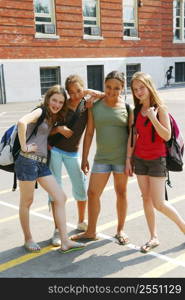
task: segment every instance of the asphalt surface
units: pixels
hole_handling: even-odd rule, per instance
[[[51,213],[48,209],[46,192],[39,187],[35,192],[35,199],[31,209],[31,228],[34,238],[42,247],[42,251],[38,254],[27,253],[23,246],[23,236],[18,217],[19,197],[19,191],[12,192],[13,176],[9,173],[0,170],[0,263],[0,276],[1,280],[9,278],[51,278],[55,280],[78,278],[88,279],[92,278],[116,279],[128,285],[129,279],[137,279],[140,283],[143,278],[152,279],[157,278],[161,280],[168,278],[168,282],[185,278],[185,237],[175,224],[160,213],[156,212],[160,245],[148,254],[142,254],[138,248],[150,238],[143,212],[142,201],[135,176],[129,179],[128,190],[128,212],[125,229],[130,239],[130,244],[121,247],[114,238],[116,227],[116,213],[115,196],[112,177],[111,177],[101,198],[101,212],[98,221],[98,228],[99,240],[86,243],[84,250],[63,254],[58,253],[58,248],[51,247],[50,240],[54,229]],[[178,86],[159,90],[171,112],[179,124],[185,138],[185,86]],[[6,128],[15,123],[23,115],[36,106],[36,102],[28,103],[9,103],[5,105],[0,105],[0,138]],[[177,173],[170,173],[173,188],[168,188],[169,200],[185,220],[185,171]],[[77,213],[76,204],[72,196],[71,185],[65,169],[63,175],[64,189],[68,196],[66,208],[68,231],[69,235],[76,233]],[[95,150],[95,138],[90,153],[91,166]],[[181,294],[175,285],[173,295]],[[52,288],[46,292],[52,295],[56,294]],[[128,93],[127,102],[132,103],[131,95]],[[163,287],[162,294],[169,294],[169,286],[165,292]],[[182,283],[181,290],[185,289]]]

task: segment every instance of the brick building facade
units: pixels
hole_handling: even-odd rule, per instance
[[[87,86],[93,88],[103,89],[103,78],[109,71],[116,69],[126,73],[128,80],[128,87],[131,75],[138,70],[150,73],[153,77],[158,88],[165,85],[165,74],[170,65],[173,66],[173,82],[178,84],[185,81],[185,0],[90,0],[14,0],[0,1],[0,103],[16,101],[27,101],[38,100],[48,87],[55,83],[64,84],[65,79],[69,74],[76,73],[82,76]]]

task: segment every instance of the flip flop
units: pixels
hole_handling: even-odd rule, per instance
[[[73,251],[82,250],[85,248],[85,245],[81,243],[78,243],[79,245],[71,247],[71,248],[64,250],[61,248],[57,251],[63,254],[68,253]]]
[[[30,241],[29,241],[25,243],[24,246],[25,249],[30,252],[40,252],[41,248],[40,247],[37,243]]]
[[[127,235],[125,234],[116,234],[114,237],[117,239],[120,245],[125,245],[129,243],[129,239]]]
[[[152,240],[148,242],[142,246],[141,245],[140,251],[143,253],[147,253],[154,248],[158,246],[160,245],[158,244],[160,244],[158,240]]]

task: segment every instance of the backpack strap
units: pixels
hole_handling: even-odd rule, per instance
[[[131,147],[133,147],[134,132],[134,129],[136,122],[139,111],[140,113],[141,107],[143,105],[140,104],[136,106],[135,107],[133,113],[134,111],[134,121],[131,127]]]
[[[170,179],[169,172],[167,169],[167,178],[165,184],[165,200],[168,200],[167,187],[167,185],[172,188],[171,180]]]
[[[36,136],[38,129],[38,128],[44,120],[46,116],[46,108],[44,106],[40,106],[40,107],[39,106],[34,109],[34,110],[38,108],[42,108],[40,109],[42,109],[42,113],[38,119],[34,128],[32,132],[28,138],[26,142],[28,142],[33,135],[34,133]]]
[[[15,191],[17,188],[17,177],[15,172],[14,170],[14,175],[13,184],[12,191]]]
[[[130,110],[130,105],[129,104],[125,102],[125,106],[127,111],[128,116],[128,120],[127,129],[129,135],[129,124]]]

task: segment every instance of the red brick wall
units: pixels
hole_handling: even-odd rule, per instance
[[[101,25],[103,40],[83,40],[83,34],[82,13],[81,0],[56,0],[56,12],[57,34],[61,37],[57,40],[51,39],[41,39],[35,38],[35,28],[34,19],[33,0],[28,0],[20,1],[16,0],[10,1],[0,1],[0,58],[52,58],[97,57],[151,56],[176,56],[185,55],[185,48],[184,44],[172,44],[172,37],[173,23],[172,12],[172,0],[143,0],[145,6],[138,8],[139,18],[139,34],[140,40],[136,41],[132,40],[123,40],[122,25],[122,0],[100,0],[101,16]]]
[[[162,55],[166,57],[181,56],[185,56],[185,43],[173,43],[173,17],[173,1],[165,0],[163,0],[162,3]]]

